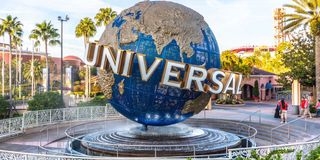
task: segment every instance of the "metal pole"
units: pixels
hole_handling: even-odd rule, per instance
[[[259,124],[261,124],[261,108],[259,111]]]
[[[61,98],[63,101],[63,22],[65,22],[69,20],[69,18],[67,14],[66,16],[63,20],[63,18],[60,17],[62,16],[58,16],[58,19],[61,23],[61,36],[60,34],[61,38],[60,36],[61,40],[60,42],[61,52],[61,67],[60,65],[61,72],[60,70],[61,78],[60,88],[61,92]]]
[[[272,129],[271,132],[270,138],[271,140],[270,139],[271,143],[270,145],[272,145],[273,140]]]
[[[117,157],[119,157],[119,146],[117,144]]]
[[[290,140],[290,124],[288,124],[288,144]]]
[[[304,118],[305,126],[305,133],[307,130],[307,123],[306,118]]]
[[[194,151],[193,155],[194,153],[194,159],[196,157],[196,153],[195,146],[193,146],[193,153]]]
[[[61,77],[60,89],[61,91],[61,98],[63,101],[63,81],[64,83],[63,78],[63,20],[61,20],[61,43],[60,41],[61,45],[61,67],[60,65],[61,69],[60,67],[61,71],[60,70]]]

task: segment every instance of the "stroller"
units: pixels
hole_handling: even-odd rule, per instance
[[[277,103],[277,106],[275,110],[274,118],[281,118],[280,113],[280,107]]]

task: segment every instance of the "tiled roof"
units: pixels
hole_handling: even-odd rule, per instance
[[[276,75],[276,74],[263,70],[259,69],[254,67],[252,71],[251,75]]]

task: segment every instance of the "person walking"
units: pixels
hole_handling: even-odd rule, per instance
[[[304,106],[304,110],[303,117],[307,117],[305,116],[309,115],[309,118],[313,118],[312,117],[309,106],[310,100],[310,96],[307,96],[306,99]]]
[[[287,123],[287,117],[288,105],[287,101],[286,103],[284,98],[281,98],[281,101],[277,104],[280,106],[281,114],[281,123]]]
[[[315,106],[316,110],[317,110],[316,115],[316,117],[319,117],[320,115],[320,99],[318,99],[318,101]]]
[[[305,111],[305,107],[307,102],[305,101],[307,101],[305,96],[303,96],[301,101],[300,108],[300,112],[299,116],[303,116]]]

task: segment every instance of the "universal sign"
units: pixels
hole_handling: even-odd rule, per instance
[[[140,71],[141,79],[144,81],[148,81],[154,72],[161,63],[165,63],[160,84],[179,88],[191,90],[193,84],[196,87],[192,88],[196,91],[215,94],[217,94],[229,92],[233,94],[241,94],[240,87],[242,79],[242,74],[229,72],[230,71],[223,71],[218,69],[212,68],[208,70],[203,67],[165,59],[160,58],[156,57],[153,62],[148,68],[146,61],[146,54],[137,53],[131,52],[133,51],[115,50],[109,46],[98,45],[97,43],[90,43],[87,49],[86,54],[87,52],[86,61],[87,65],[98,67],[106,70],[111,69],[114,74],[120,75],[126,77],[130,77],[132,72],[133,64],[133,60],[135,56],[137,58]],[[184,76],[181,75],[181,71],[185,71]],[[211,82],[207,84],[206,82]]]

